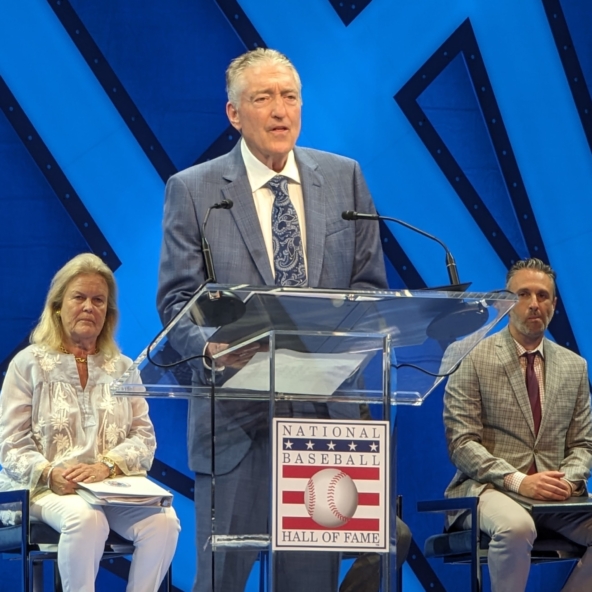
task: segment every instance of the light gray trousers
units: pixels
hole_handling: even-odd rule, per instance
[[[480,494],[479,503],[480,529],[491,537],[488,554],[488,563],[492,592],[524,592],[526,586],[530,568],[530,554],[537,532],[537,526],[558,532],[573,541],[589,548],[575,568],[561,592],[583,592],[592,590],[592,552],[589,547],[592,543],[592,513],[561,513],[536,516],[536,522],[531,515],[515,501],[503,493],[493,489],[486,489]],[[470,528],[470,516],[464,521],[464,527]]]

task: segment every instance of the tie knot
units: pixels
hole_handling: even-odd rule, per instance
[[[281,189],[284,193],[288,194],[288,177],[281,175],[277,175],[268,181],[267,185],[273,190]]]
[[[523,354],[527,361],[527,365],[532,366],[534,365],[535,358],[536,358],[539,352],[535,351],[536,352],[527,352]]]

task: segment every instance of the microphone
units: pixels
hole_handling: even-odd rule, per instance
[[[208,208],[202,227],[201,239],[202,249],[206,271],[206,283],[217,283],[216,275],[212,258],[210,246],[205,233],[206,227],[210,214],[213,209],[223,209],[230,210],[233,206],[233,201],[229,199],[225,199],[220,202],[214,204]]]
[[[393,217],[383,216],[376,214],[361,213],[354,211],[344,211],[341,217],[345,220],[381,220],[394,222],[420,234],[440,244],[446,252],[446,264],[449,280],[451,285],[456,285],[460,284],[456,263],[452,254],[443,241],[434,236],[399,219]]]
[[[230,199],[225,199],[220,202],[215,204],[213,204],[212,209],[231,209],[234,205],[232,200]]]
[[[188,311],[194,323],[201,326],[208,324],[213,327],[231,323],[239,319],[244,315],[246,308],[244,303],[234,293],[229,291],[220,290],[215,292],[207,292],[201,295]],[[193,293],[192,297],[209,283],[216,283],[216,277],[209,243],[205,234],[206,227],[209,216],[213,209],[231,209],[234,205],[232,200],[225,199],[220,202],[214,204],[208,208],[202,226],[201,242],[206,270],[206,276],[204,280]],[[150,356],[155,343],[159,342],[167,333],[170,327],[182,316],[187,312],[188,302],[168,322],[165,326],[154,338],[146,350],[146,357],[153,365],[163,368],[171,368],[188,361],[199,358],[203,359],[209,357],[204,354],[195,355],[170,363],[165,364],[158,362]]]
[[[218,290],[213,292],[206,292],[200,296],[191,312],[193,320],[199,325],[206,324],[210,326],[221,326],[234,322],[243,316],[245,312],[245,304],[232,292],[225,290]],[[234,205],[232,200],[228,199],[223,200],[210,206],[207,211],[202,225],[201,242],[206,273],[206,277],[200,288],[209,283],[218,283],[213,262],[210,245],[206,235],[206,227],[211,211],[215,209],[221,209],[230,210]]]

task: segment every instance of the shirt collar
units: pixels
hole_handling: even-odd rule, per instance
[[[277,173],[268,167],[255,157],[249,149],[245,141],[241,137],[241,153],[247,171],[247,175],[253,192],[263,187],[275,176],[279,174],[286,176],[292,181],[300,184],[300,177],[293,150],[289,152],[286,164],[281,172]]]
[[[540,343],[535,349],[531,350],[527,350],[520,344],[514,339],[514,342],[516,346],[518,355],[520,357],[526,353],[530,353],[539,352],[540,356],[544,361],[544,350],[543,346],[544,342],[544,338]]]

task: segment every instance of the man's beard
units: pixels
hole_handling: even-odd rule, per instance
[[[548,321],[547,324],[542,316],[537,317],[541,322],[543,326],[539,329],[535,329],[525,321],[518,318],[517,319],[517,315],[513,315],[510,311],[510,318],[512,323],[515,327],[521,334],[526,335],[530,337],[536,337],[544,334],[545,331],[548,326]]]

